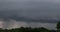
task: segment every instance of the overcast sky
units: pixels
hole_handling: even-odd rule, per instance
[[[34,23],[34,25],[32,25],[33,26],[35,27],[36,26],[36,23],[38,25],[39,28],[39,25],[37,23],[42,23],[42,24],[39,24],[42,25],[42,24],[44,25],[44,24],[47,24],[48,23],[49,25],[47,25],[49,27],[50,24],[52,25],[52,27],[55,27],[56,22],[57,23],[57,21],[59,21],[60,20],[60,0],[0,0],[0,21],[1,22],[0,25],[2,25],[1,27],[3,27],[3,26],[7,26],[7,27],[5,27],[6,28],[9,27],[10,28],[10,26],[9,25],[11,25],[13,22],[14,24],[19,25],[17,22],[19,22],[21,24],[21,22],[24,22],[23,24],[23,26],[26,26],[26,25],[24,25],[25,22],[28,23],[30,22],[30,24],[29,25],[31,25],[31,23]],[[9,25],[7,25],[9,21],[10,24]],[[14,20],[14,21],[11,21],[11,19]],[[6,25],[2,25],[2,24],[6,24]],[[16,21],[15,23],[14,21]],[[14,25],[12,25],[14,27]],[[54,24],[54,26],[53,25]],[[36,22],[37,22],[37,23]],[[51,23],[52,23],[52,24]],[[20,25],[21,26],[21,25]],[[28,26],[28,25],[27,26]],[[34,25],[35,25],[35,26]],[[44,26],[45,27],[45,26]],[[51,28],[51,27],[50,27]],[[54,29],[54,28],[53,29]]]

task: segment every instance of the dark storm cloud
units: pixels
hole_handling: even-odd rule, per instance
[[[40,17],[32,18],[25,16],[20,16],[20,14],[17,14],[19,11],[18,12],[14,10],[15,11],[0,11],[0,18],[3,18],[4,21],[11,21],[8,19],[12,19],[17,21],[21,21],[32,22],[37,22],[50,23],[55,23],[59,20],[54,18],[49,17],[51,18],[47,17]],[[20,10],[20,12],[21,12],[21,11]],[[13,12],[14,12],[14,13],[13,14]]]
[[[3,18],[5,22],[6,21],[10,19],[13,19],[18,21],[22,21],[33,22],[33,21],[38,22],[43,22],[54,23],[55,22],[56,23],[59,19],[58,15],[59,17],[60,15],[59,16],[60,13],[60,8],[59,10],[60,6],[59,2],[60,4],[59,0],[55,1],[57,0],[0,0],[0,18]]]

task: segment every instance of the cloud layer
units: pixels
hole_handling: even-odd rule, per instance
[[[33,26],[36,27],[36,25],[38,25],[38,27],[43,26],[46,27],[49,26],[50,29],[52,27],[52,29],[54,29],[55,25],[57,23],[57,21],[59,21],[60,20],[60,0],[0,0],[0,27],[4,27],[4,28],[12,28],[12,27],[15,27],[15,25],[18,25],[16,27],[20,27],[20,26],[28,26],[31,25]],[[11,21],[11,19],[14,21]],[[46,24],[47,26],[45,26]],[[49,25],[51,25],[51,27]],[[52,23],[55,23],[55,24]],[[20,24],[22,24],[20,25]],[[30,22],[31,22],[31,23]],[[38,23],[39,22],[39,23]],[[30,24],[29,23],[30,23]],[[29,25],[28,25],[29,24]],[[47,24],[48,24],[48,25]],[[5,27],[6,26],[6,27]],[[12,27],[11,26],[12,26]]]

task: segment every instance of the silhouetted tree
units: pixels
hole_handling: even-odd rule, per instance
[[[58,22],[56,27],[58,32],[60,32],[60,21]]]

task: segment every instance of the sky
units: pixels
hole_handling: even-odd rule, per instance
[[[0,0],[0,27],[3,28],[11,28],[9,29],[14,28],[21,27],[22,26],[27,27],[31,26],[32,27],[45,27],[51,29],[56,29],[56,25],[57,23],[60,19],[60,0]]]

